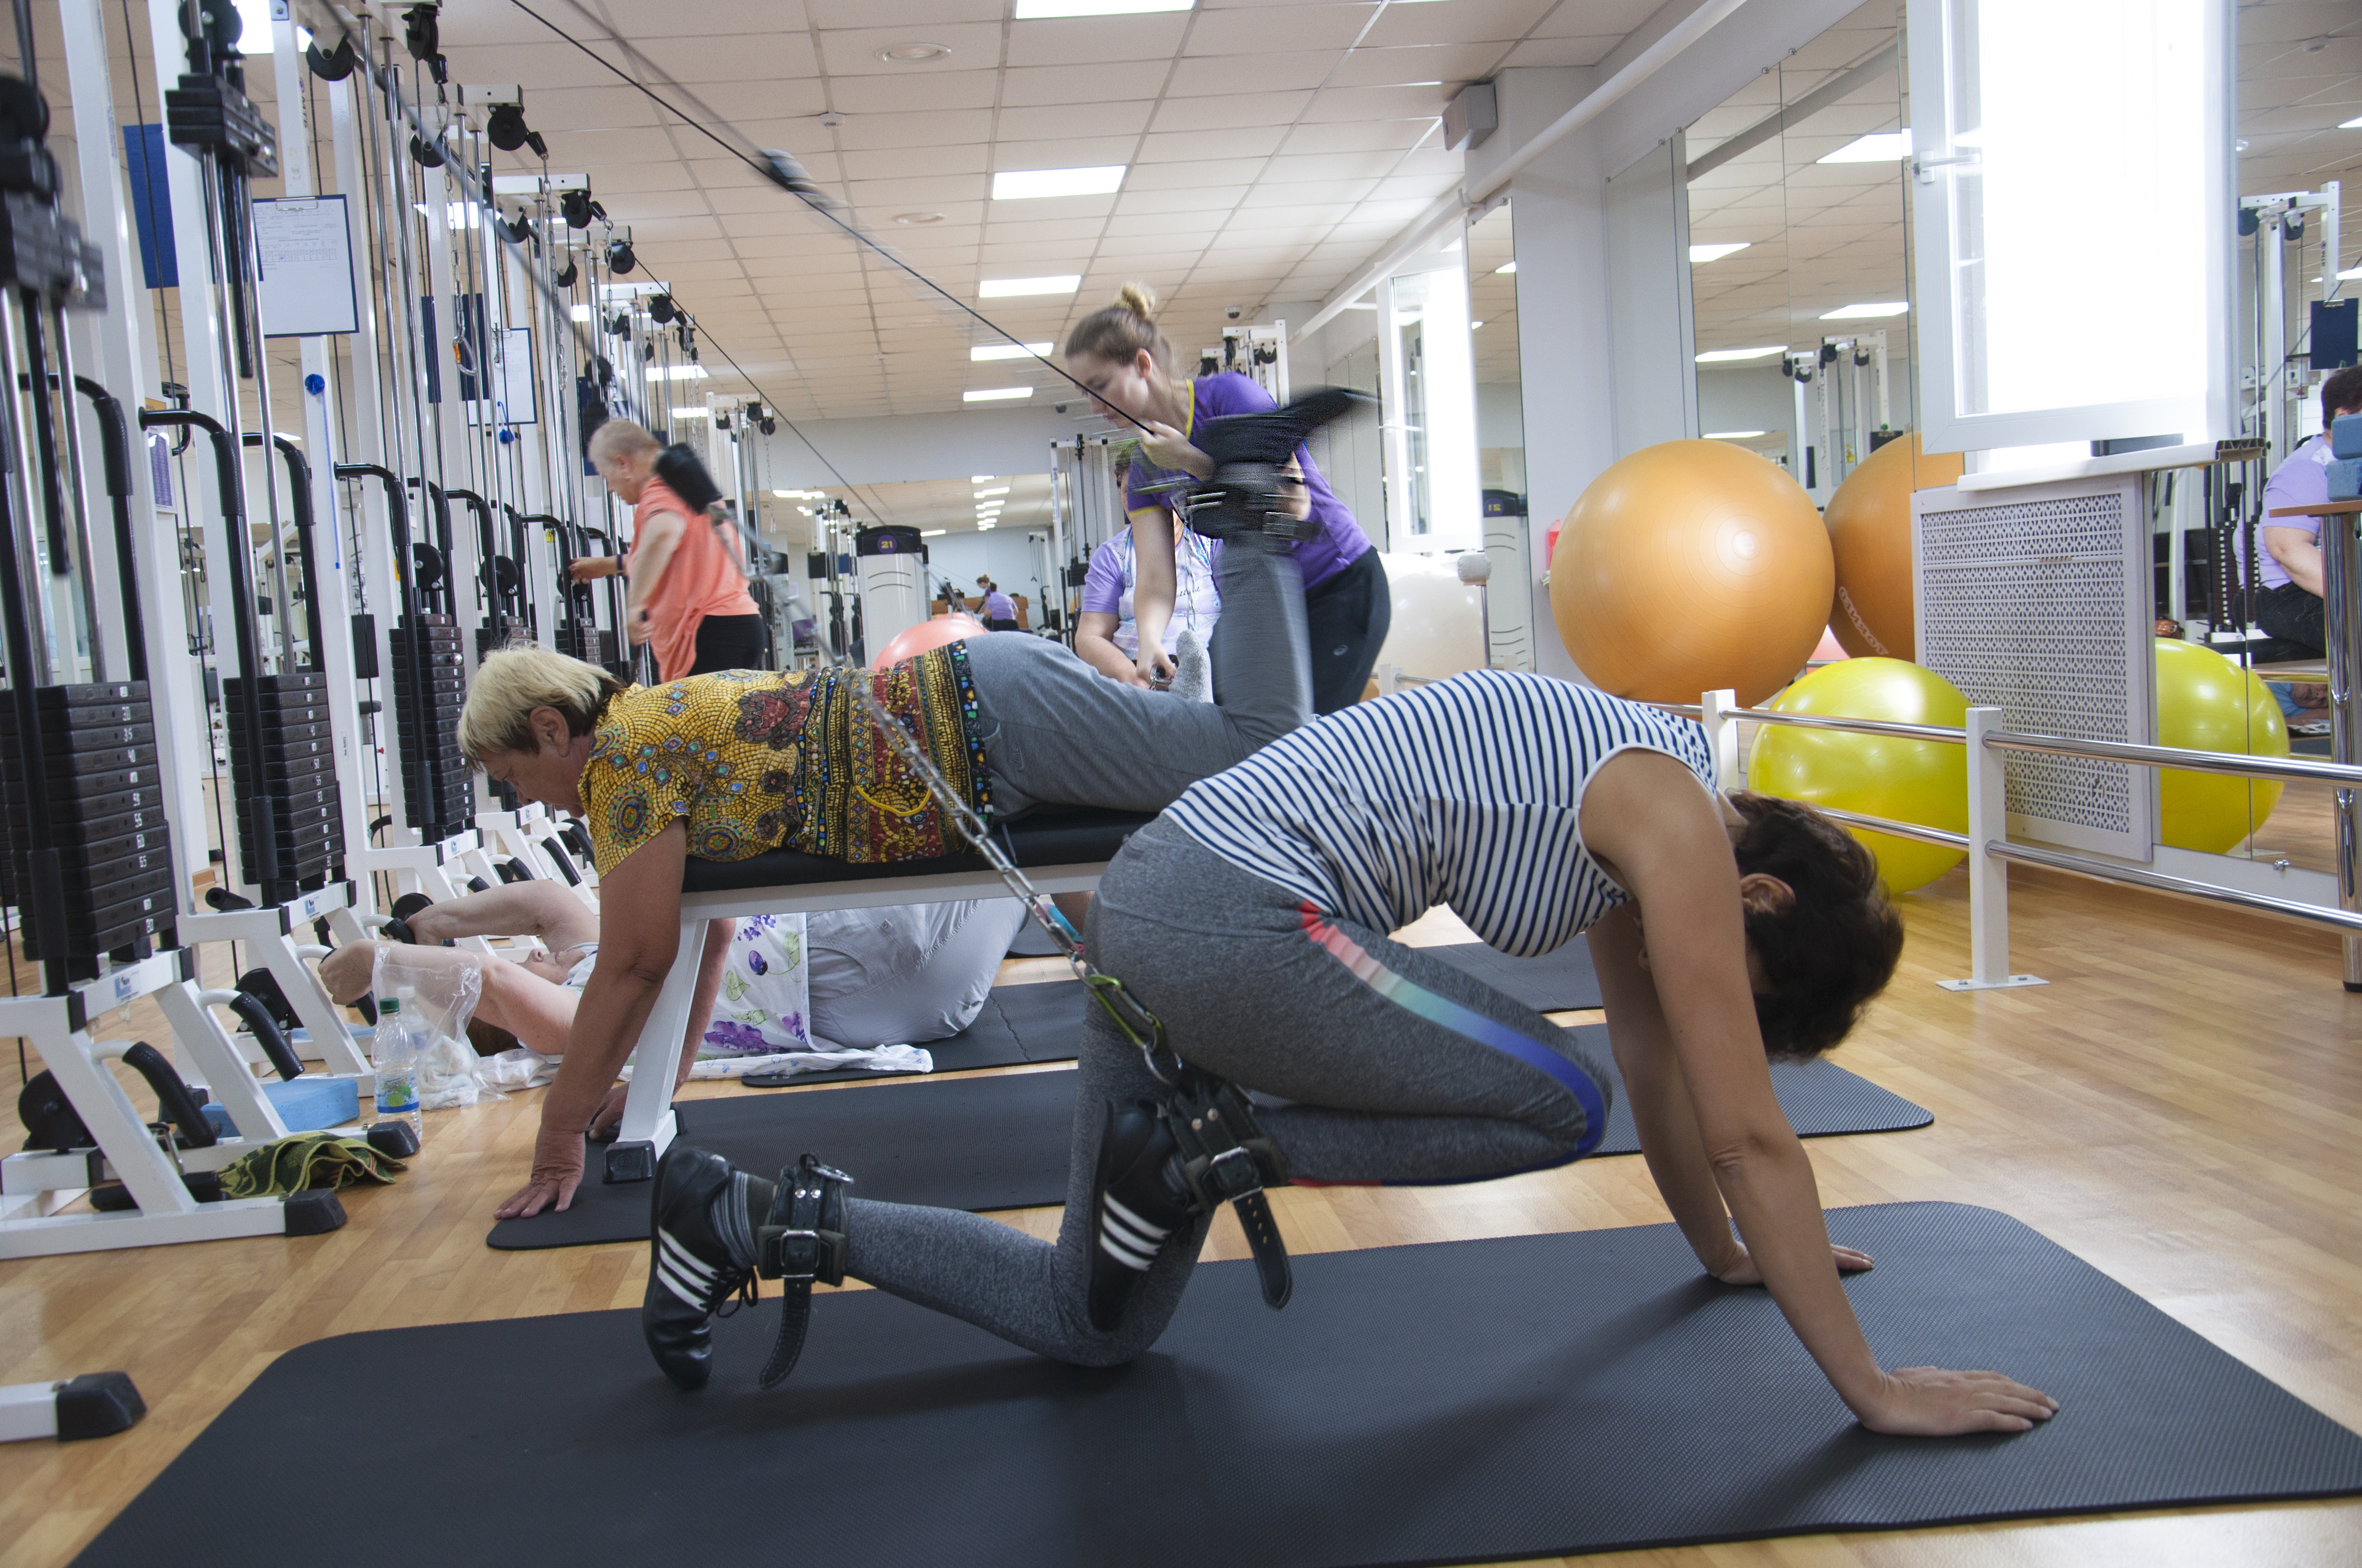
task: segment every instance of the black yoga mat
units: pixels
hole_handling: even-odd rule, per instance
[[[1064,1072],[947,1080],[909,1087],[925,1099],[893,1102],[881,1094],[843,1090],[825,1095],[701,1099],[679,1103],[682,1136],[755,1171],[774,1171],[808,1149],[856,1176],[861,1196],[972,1209],[1057,1205],[1065,1201],[1075,1077]],[[1911,1130],[1934,1121],[1926,1110],[1827,1062],[1772,1066],[1773,1085],[1793,1126],[1804,1137]],[[612,1185],[587,1183],[566,1213],[496,1222],[489,1244],[505,1251],[643,1239],[647,1233],[646,1184]],[[1595,1157],[1639,1153],[1638,1135],[1618,1077],[1607,1132]],[[1575,1031],[1614,1075],[1604,1025]]]
[[[1087,996],[1080,981],[1061,980],[992,988],[978,1016],[961,1032],[944,1040],[923,1043],[937,1073],[1075,1059]],[[840,1068],[823,1073],[786,1075],[749,1074],[738,1080],[751,1088],[762,1088],[914,1076],[906,1073]]]
[[[1060,1205],[1065,1201],[1075,1074],[1069,1069],[800,1094],[739,1096],[677,1102],[678,1138],[723,1155],[748,1170],[772,1174],[808,1150],[854,1174],[858,1196],[893,1201],[977,1209]],[[487,1243],[498,1250],[530,1250],[646,1239],[652,1183],[606,1184],[598,1179],[602,1150],[593,1146],[588,1178],[568,1210],[495,1222]]]
[[[1586,941],[1578,938],[1546,955],[1532,958],[1510,957],[1482,943],[1453,944],[1418,949],[1466,972],[1526,1006],[1543,1012],[1602,1008],[1604,1001]]]
[[[1292,1306],[1268,1312],[1244,1262],[1205,1264],[1158,1346],[1130,1366],[1093,1371],[1034,1358],[972,1327],[873,1290],[823,1296],[792,1381],[768,1396],[754,1386],[776,1306],[720,1323],[712,1386],[679,1394],[649,1364],[632,1310],[338,1335],[282,1355],[132,1502],[78,1560],[86,1566],[303,1561],[355,1527],[371,1561],[738,1561],[1153,1568],[1360,1568],[1507,1559],[1828,1531],[2362,1492],[2362,1440],[2019,1222],[1988,1209],[1926,1202],[1833,1210],[1830,1231],[1879,1261],[1846,1286],[1871,1342],[1892,1364],[2001,1368],[2059,1398],[2061,1414],[2029,1433],[1944,1440],[1881,1438],[1856,1426],[1763,1293],[1711,1283],[1672,1225],[1299,1256]],[[369,1464],[307,1465],[297,1486],[256,1454],[343,1452],[359,1408],[379,1430],[403,1434],[400,1503]]]

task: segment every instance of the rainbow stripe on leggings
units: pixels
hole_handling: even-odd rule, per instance
[[[1609,1113],[1598,1086],[1585,1071],[1553,1050],[1510,1027],[1429,989],[1388,967],[1328,920],[1308,901],[1299,905],[1305,933],[1385,1000],[1477,1043],[1507,1055],[1544,1072],[1573,1094],[1584,1111],[1585,1128],[1576,1149],[1564,1158],[1518,1170],[1550,1169],[1591,1154],[1604,1138]],[[1519,1172],[1507,1171],[1445,1181],[1390,1181],[1381,1185],[1448,1185],[1495,1178]]]

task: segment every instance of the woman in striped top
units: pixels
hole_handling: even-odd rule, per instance
[[[1130,843],[1103,877],[1088,925],[1092,959],[1164,1021],[1173,1051],[1194,1066],[1265,1097],[1256,1114],[1294,1180],[1324,1183],[1460,1183],[1562,1164],[1592,1153],[1603,1137],[1615,1079],[1571,1034],[1443,961],[1386,936],[1441,903],[1497,949],[1533,955],[1588,933],[1616,1056],[1650,1173],[1705,1270],[1727,1284],[1765,1284],[1842,1397],[1874,1430],[1926,1434],[2024,1430],[2056,1406],[1998,1374],[1882,1368],[1838,1283],[1871,1260],[1828,1242],[1811,1167],[1772,1091],[1768,1058],[1810,1058],[1836,1044],[1893,973],[1903,934],[1867,852],[1809,807],[1716,790],[1712,760],[1696,725],[1593,690],[1533,676],[1483,670],[1326,717],[1198,784]],[[1209,1206],[1193,1198],[1160,1107],[1169,1095],[1131,1043],[1094,1008],[1082,1039],[1069,1202],[1054,1245],[970,1215],[849,1198],[830,1187],[844,1272],[1070,1363],[1116,1364],[1146,1351],[1175,1310],[1209,1226]],[[701,1267],[770,1209],[772,1186],[676,1144],[657,1216],[676,1242],[707,1235]],[[678,1350],[650,1333],[660,1362],[678,1377]],[[731,1251],[723,1277],[752,1266]]]

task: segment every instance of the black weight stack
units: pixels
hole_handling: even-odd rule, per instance
[[[325,675],[315,672],[288,672],[260,678],[256,686],[261,727],[259,756],[248,746],[243,724],[229,723],[233,791],[240,803],[268,797],[277,866],[275,880],[263,876],[250,808],[240,819],[248,828],[240,834],[242,880],[260,887],[268,902],[281,902],[341,878],[345,849]],[[245,679],[234,677],[224,681],[226,709],[234,716],[244,711]]]
[[[469,766],[460,753],[457,733],[465,697],[462,633],[449,614],[422,613],[405,617],[390,634],[400,762],[407,820],[430,843],[472,828],[475,809]],[[414,641],[424,680],[414,679],[411,654]]]
[[[64,953],[45,954],[31,921],[22,932],[28,957],[62,958],[80,970],[104,954],[136,960],[157,945],[171,946],[175,918],[172,858],[157,772],[155,731],[145,681],[49,686],[36,690],[43,767],[50,801],[49,845],[60,856],[66,937]],[[5,856],[0,856],[0,897],[19,907],[29,901],[33,840],[26,815],[23,755],[14,705],[0,704],[0,795],[5,795]]]

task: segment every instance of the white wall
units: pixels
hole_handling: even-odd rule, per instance
[[[1075,436],[1079,419],[1054,414],[1054,400],[1044,391],[1041,406],[801,423],[809,446],[782,425],[774,436],[756,437],[764,447],[760,473],[767,487],[786,489],[966,478],[975,473],[1037,473],[1048,470],[1051,444]],[[842,481],[812,451],[815,447],[843,476]]]
[[[979,573],[989,574],[1004,591],[1026,596],[1031,606],[1030,625],[1039,628],[1044,602],[1054,602],[1054,595],[1046,595],[1041,579],[1045,547],[1029,542],[1026,529],[996,529],[986,533],[958,532],[923,540],[927,551],[931,592],[939,591],[936,579],[947,576],[962,593],[972,597],[978,592],[974,580]]]

